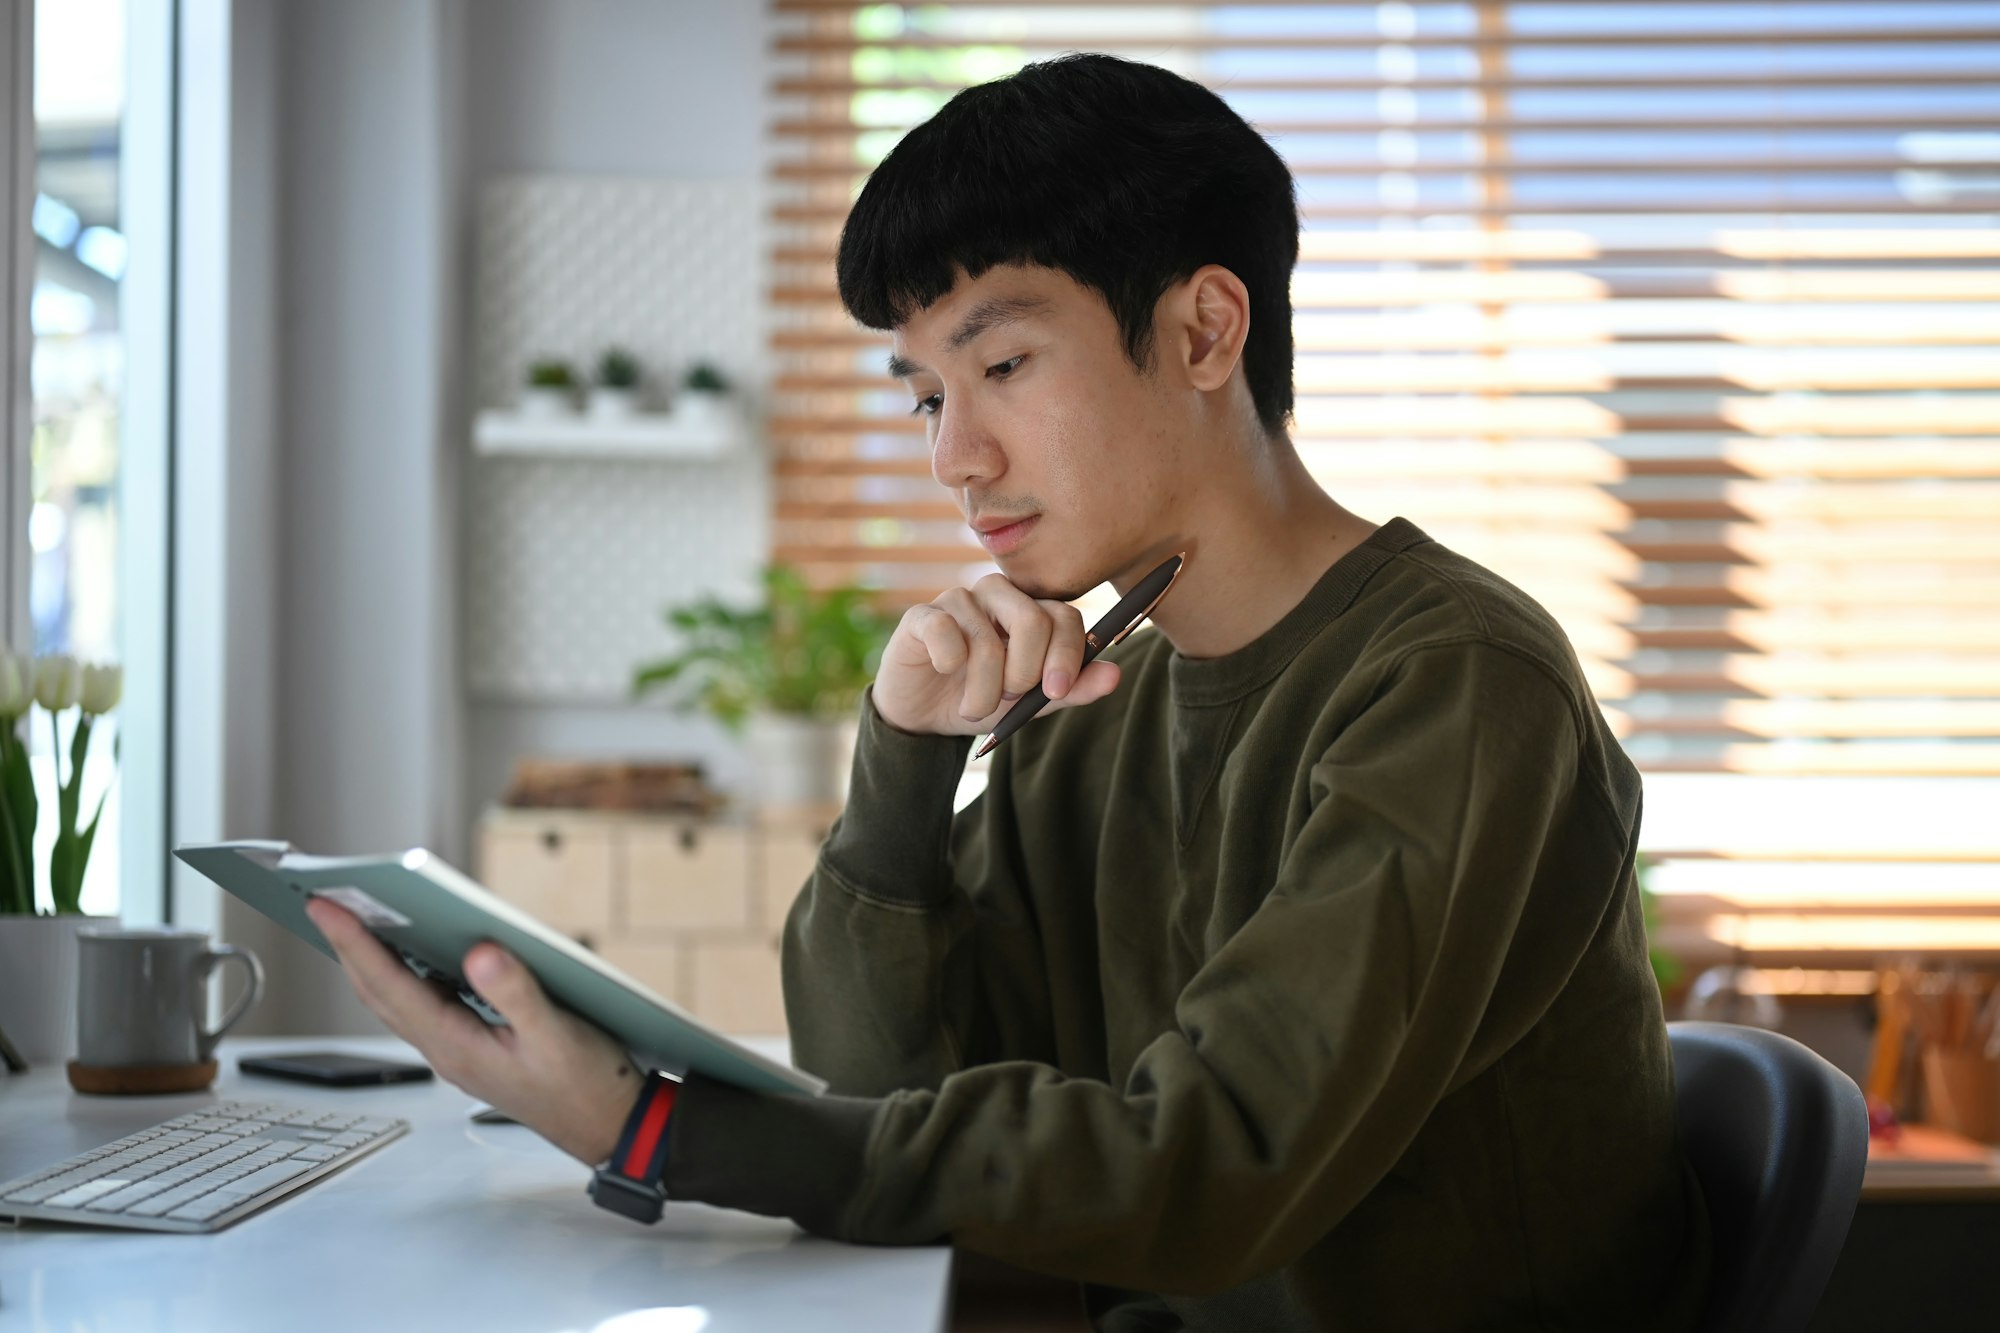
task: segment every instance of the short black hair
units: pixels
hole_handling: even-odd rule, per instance
[[[1077,53],[1025,66],[1010,77],[964,89],[900,140],[867,180],[842,230],[836,266],[839,295],[848,312],[866,328],[892,329],[950,292],[961,268],[973,279],[999,264],[1024,263],[1059,270],[1104,297],[1120,328],[1127,356],[1141,372],[1152,366],[1154,309],[1166,289],[1209,262],[1229,268],[1248,289],[1251,323],[1242,363],[1260,421],[1268,435],[1280,435],[1294,403],[1291,275],[1297,259],[1299,226],[1295,181],[1276,151],[1213,91],[1162,68],[1097,53]]]

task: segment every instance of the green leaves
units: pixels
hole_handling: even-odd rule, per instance
[[[34,912],[33,838],[38,804],[26,746],[10,722],[0,726],[0,914],[28,915]]]
[[[88,824],[79,829],[83,773],[97,716],[80,709],[68,746],[68,773],[64,775],[58,711],[49,711],[50,733],[55,744],[57,791],[56,829],[49,860],[49,878],[53,908],[57,914],[79,914],[83,880],[109,791],[109,784],[100,795]],[[0,721],[0,915],[31,915],[36,911],[34,837],[39,817],[39,800],[30,763],[28,743],[17,733],[18,720]],[[114,741],[113,762],[114,774],[122,745]]]
[[[665,622],[679,633],[683,646],[677,655],[636,667],[632,683],[635,697],[665,686],[678,686],[676,701],[682,707],[699,707],[736,731],[756,709],[826,718],[845,716],[873,676],[895,624],[874,609],[868,590],[851,584],[822,593],[814,592],[798,569],[776,564],[763,572],[764,604],[739,611],[711,596],[665,611]]]
[[[1681,971],[1680,961],[1656,943],[1654,938],[1660,926],[1658,900],[1649,883],[1653,862],[1643,854],[1637,857],[1635,869],[1641,898],[1642,914],[1648,938],[1649,961],[1657,983],[1663,994],[1678,981]]]

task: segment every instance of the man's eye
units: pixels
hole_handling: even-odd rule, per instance
[[[917,401],[910,414],[914,416],[935,416],[941,408],[942,394],[933,394]],[[1006,378],[1026,359],[1025,353],[988,367],[986,374],[990,377]]]

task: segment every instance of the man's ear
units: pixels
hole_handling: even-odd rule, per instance
[[[1247,288],[1231,270],[1219,265],[1207,265],[1195,271],[1181,286],[1181,299],[1175,302],[1179,336],[1176,342],[1185,359],[1188,379],[1197,390],[1221,389],[1241,359],[1250,324]]]

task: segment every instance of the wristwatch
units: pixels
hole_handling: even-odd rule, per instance
[[[667,1123],[680,1084],[659,1070],[649,1071],[611,1158],[596,1168],[587,1192],[598,1205],[639,1222],[652,1224],[662,1216],[665,1191],[662,1179],[668,1151]]]

